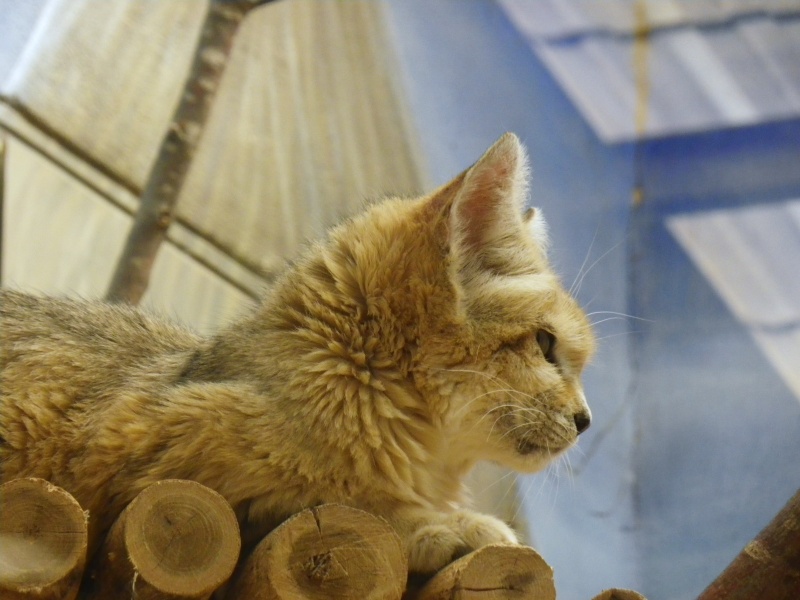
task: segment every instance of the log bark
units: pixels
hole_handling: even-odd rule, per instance
[[[73,600],[77,595],[85,564],[87,547],[87,516],[73,497],[65,491],[41,479],[30,478],[13,480],[0,486],[0,598],[7,600],[35,599],[44,600]]]
[[[193,481],[163,480],[144,489],[126,508],[114,524],[92,564],[91,574],[81,598],[98,599],[135,597],[139,600],[166,600],[207,598],[231,576],[239,556],[240,540],[237,520],[231,507],[220,494]]]
[[[399,600],[404,589],[407,572],[407,563],[400,539],[391,527],[383,520],[365,512],[344,506],[331,504],[304,510],[286,521],[262,540],[247,559],[226,595],[226,600],[293,600],[297,599],[342,600]]]
[[[146,290],[157,252],[174,217],[176,203],[208,117],[239,25],[250,10],[272,0],[210,0],[207,14],[203,24],[192,64],[183,92],[161,144],[158,154],[142,193],[140,206],[115,271],[106,297],[108,301],[138,304]]]
[[[759,535],[749,543],[717,579],[699,596],[698,600],[742,600],[756,598],[760,600],[797,600],[800,596],[800,490],[799,490]]]
[[[635,591],[624,589],[618,589],[614,588],[614,589],[605,590],[600,594],[593,598],[593,600],[647,600],[644,596]]]
[[[556,595],[552,569],[534,549],[524,546],[491,545],[479,549],[455,561],[440,571],[413,597],[417,600],[498,600],[528,598],[532,600],[555,600]]]

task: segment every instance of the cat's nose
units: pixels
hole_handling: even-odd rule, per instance
[[[591,417],[590,413],[583,411],[574,414],[573,417],[574,422],[578,434],[583,433],[587,429],[588,429],[591,423]]]

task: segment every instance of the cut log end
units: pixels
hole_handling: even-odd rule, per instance
[[[532,598],[539,600],[555,600],[556,595],[552,569],[536,551],[529,547],[521,546],[491,545],[479,549],[455,561],[437,573],[416,595],[417,600],[448,600],[452,598],[458,598],[463,600],[483,598],[501,599]]]
[[[0,486],[0,506],[3,514],[0,520],[0,598],[51,598],[66,599],[75,598],[85,565],[87,546],[87,517],[75,499],[65,491],[41,479],[30,478],[13,480]]]
[[[229,578],[239,557],[240,539],[235,514],[224,498],[212,490],[192,481],[165,480],[156,483],[142,491],[119,517],[100,551],[93,571],[94,585],[93,597],[105,598],[125,589],[133,589],[145,597],[205,598]]]
[[[131,503],[125,530],[125,542],[131,560],[140,576],[153,586],[175,594],[184,592],[189,588],[208,594],[224,582],[231,574],[238,558],[240,546],[236,517],[228,503],[217,493],[195,482],[174,480],[165,480],[148,487]]]
[[[392,528],[383,520],[359,510],[339,505],[326,505],[303,511],[286,521],[263,540],[248,558],[226,598],[231,599],[291,599],[300,597],[310,599],[358,598],[368,600],[396,600],[401,597],[405,584],[407,564],[400,540]]]

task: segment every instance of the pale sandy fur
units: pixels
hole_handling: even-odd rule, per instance
[[[4,481],[23,476],[42,477],[70,491],[89,512],[93,546],[125,505],[148,484],[163,478],[192,478],[218,491],[232,503],[246,531],[255,537],[299,509],[324,502],[342,502],[384,516],[404,538],[413,570],[432,571],[458,555],[491,542],[516,542],[515,534],[500,520],[465,509],[461,479],[477,460],[492,460],[524,472],[536,471],[576,442],[578,418],[589,416],[578,376],[593,350],[594,339],[586,317],[549,268],[546,257],[546,229],[539,213],[522,214],[528,176],[524,150],[514,135],[506,134],[472,167],[449,184],[419,199],[386,199],[332,230],[324,241],[314,245],[274,284],[253,312],[210,339],[128,307],[0,291],[0,475]],[[555,335],[555,350],[548,362],[535,335],[543,329]]]

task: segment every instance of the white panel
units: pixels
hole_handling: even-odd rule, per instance
[[[738,319],[746,326],[770,362],[800,400],[800,199],[783,203],[675,216],[668,220],[667,227]]]
[[[750,125],[798,116],[795,56],[800,50],[800,2],[793,0],[767,3],[747,2],[728,3],[693,0],[595,0],[586,3],[578,0],[541,0],[499,0],[507,15],[548,68],[601,139],[608,143]],[[650,79],[648,120],[643,132],[634,128],[635,110],[630,102],[614,103],[613,98],[636,98],[634,63],[639,50]],[[628,59],[612,61],[606,57],[618,53],[620,47]],[[644,27],[648,33],[643,39],[635,34]],[[763,81],[763,85],[748,85],[749,80]],[[645,6],[644,15],[637,11],[636,6]],[[677,65],[664,71],[663,65]]]
[[[678,31],[670,35],[668,44],[674,54],[678,57],[695,80],[705,91],[720,113],[726,120],[735,123],[747,123],[757,121],[759,115],[757,109],[744,93],[737,81],[736,75],[730,71],[706,39],[704,35],[696,31]]]
[[[761,330],[751,327],[751,332],[762,351],[766,356],[792,392],[800,399],[800,326],[775,331]]]

